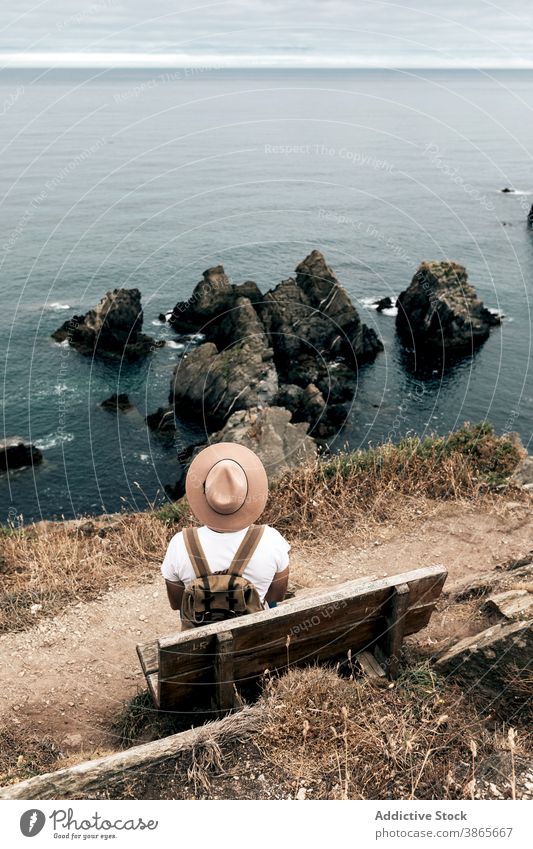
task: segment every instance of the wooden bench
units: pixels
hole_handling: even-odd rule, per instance
[[[355,580],[303,597],[296,596],[275,608],[235,619],[174,634],[136,648],[155,705],[161,710],[172,711],[211,704],[220,712],[232,709],[236,704],[238,690],[259,679],[266,671],[279,672],[289,667],[346,660],[349,651],[354,662],[358,653],[365,652],[367,664],[371,651],[373,664],[391,678],[396,677],[403,638],[427,626],[447,575],[443,566],[433,566],[377,580]]]

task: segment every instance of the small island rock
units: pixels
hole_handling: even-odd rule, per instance
[[[51,335],[58,342],[66,341],[82,354],[91,355],[95,354],[123,358],[133,360],[144,356],[155,347],[160,347],[165,343],[156,341],[142,333],[143,315],[141,304],[141,292],[137,289],[116,289],[111,292],[107,292],[98,305],[84,315],[78,315],[67,321]]]
[[[466,269],[458,263],[446,261],[422,262],[417,270],[409,287],[401,293],[397,301],[398,313],[396,320],[396,328],[401,338],[410,345],[436,351],[445,349],[470,351],[488,338],[491,328],[500,323],[500,318],[492,314],[479,299],[473,286],[468,282]]]
[[[17,436],[0,441],[0,471],[3,472],[24,467],[36,465],[40,464],[43,460],[43,454],[36,446],[28,442]]]

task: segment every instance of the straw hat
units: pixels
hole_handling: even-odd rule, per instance
[[[222,442],[208,446],[195,457],[189,468],[186,479],[186,495],[192,512],[201,523],[215,530],[222,531],[236,531],[244,529],[256,521],[263,511],[268,497],[268,480],[263,464],[257,455],[247,447],[233,443]]]

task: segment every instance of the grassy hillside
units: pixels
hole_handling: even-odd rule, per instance
[[[334,533],[336,541],[355,526],[368,527],[424,509],[424,499],[496,499],[524,453],[519,444],[509,436],[496,436],[489,424],[465,425],[447,437],[409,438],[397,444],[385,444],[363,451],[339,454],[287,472],[272,485],[269,502],[261,520],[274,525],[291,540],[304,540],[308,544]],[[0,534],[0,571],[2,575],[0,602],[0,631],[27,628],[43,616],[54,615],[80,600],[90,600],[112,588],[155,580],[169,537],[183,526],[193,522],[186,499],[161,509],[137,514],[119,514],[69,522],[46,522],[20,527],[2,527]]]

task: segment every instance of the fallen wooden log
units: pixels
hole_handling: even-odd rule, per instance
[[[129,776],[133,777],[136,772],[175,758],[179,755],[214,743],[223,744],[235,739],[242,739],[259,728],[260,710],[257,706],[247,707],[216,721],[167,737],[93,760],[84,762],[11,785],[0,787],[0,799],[64,799],[79,798],[119,783]]]
[[[496,613],[508,619],[525,619],[533,613],[533,593],[526,589],[515,588],[510,590],[490,596],[485,602],[482,609],[488,612]]]
[[[500,692],[509,686],[509,679],[513,676],[518,677],[527,673],[533,654],[533,620],[528,621],[508,622],[495,625],[473,636],[469,636],[454,645],[438,658],[435,665],[438,670],[455,675],[478,687],[485,688]]]

